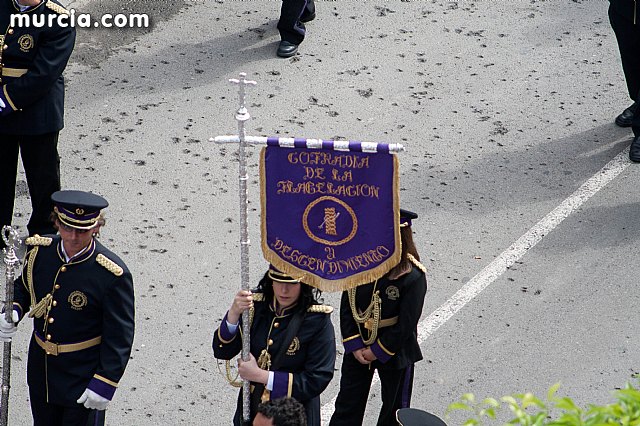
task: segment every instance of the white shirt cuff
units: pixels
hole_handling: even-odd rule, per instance
[[[239,324],[232,324],[227,320],[225,320],[226,324],[228,329],[231,334],[235,334],[237,331]]]
[[[266,385],[266,389],[270,391],[274,390],[273,389],[273,384],[275,375],[273,371],[269,371],[269,375],[267,384]]]

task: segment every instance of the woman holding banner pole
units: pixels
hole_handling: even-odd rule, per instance
[[[341,301],[340,324],[345,352],[341,372],[340,388],[330,426],[349,426],[362,425],[374,370],[378,370],[381,383],[382,406],[377,423],[378,426],[397,426],[396,410],[409,407],[413,383],[414,363],[421,360],[422,356],[417,337],[417,325],[421,315],[427,287],[426,269],[419,261],[419,257],[412,238],[411,220],[417,218],[417,214],[400,209],[402,253],[400,262],[384,276],[374,282],[343,292]]]
[[[242,345],[239,325],[242,315],[249,314],[251,336],[249,361],[239,360],[238,372],[241,378],[251,381],[250,418],[255,417],[258,403],[283,397],[293,397],[305,406],[308,426],[320,426],[320,394],[327,386],[333,377],[336,353],[334,332],[330,317],[333,308],[318,303],[319,292],[308,285],[277,270],[271,266],[254,292],[241,290],[235,296],[231,306],[213,337],[213,350],[215,358],[229,360],[240,352]],[[242,425],[242,396],[240,391],[237,408],[233,421],[234,425]]]

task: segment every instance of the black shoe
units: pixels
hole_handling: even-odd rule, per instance
[[[633,162],[640,163],[640,135],[636,136],[630,146],[629,155],[630,160]]]
[[[316,17],[316,13],[314,12],[306,15],[304,12],[300,19],[300,22],[304,23],[309,22],[315,19]]]
[[[631,106],[624,110],[621,114],[617,116],[615,120],[615,124],[621,127],[631,127],[634,115],[638,107],[638,104],[634,102]]]
[[[279,44],[277,51],[277,56],[281,57],[286,58],[293,56],[296,54],[298,49],[298,45],[287,41],[282,40]]]

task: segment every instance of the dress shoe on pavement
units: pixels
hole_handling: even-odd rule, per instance
[[[640,163],[640,135],[634,137],[634,139],[630,146],[629,157],[631,161],[636,163]]]
[[[316,14],[314,11],[313,13],[307,14],[303,14],[300,19],[300,22],[304,23],[309,22],[315,19],[316,18]]]
[[[285,58],[291,57],[291,56],[295,55],[298,49],[298,45],[287,41],[282,40],[279,44],[277,51],[277,56]]]
[[[634,102],[631,106],[624,110],[621,114],[617,116],[615,120],[615,124],[621,127],[631,127],[634,115],[638,107],[638,104]]]

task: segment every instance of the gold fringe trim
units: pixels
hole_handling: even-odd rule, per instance
[[[59,14],[64,15],[69,15],[69,11],[62,6],[53,2],[49,0],[46,4],[47,8],[48,8]]]
[[[407,257],[410,262],[412,263],[419,269],[424,273],[427,274],[427,268],[419,261],[412,255],[409,253],[407,253]]]
[[[96,258],[96,262],[112,273],[116,276],[121,276],[124,272],[122,268],[114,262],[102,254],[98,254]]]
[[[25,240],[26,245],[37,246],[50,246],[53,240],[51,237],[42,237],[36,234],[35,236],[29,237]]]
[[[332,313],[334,309],[332,306],[324,305],[311,305],[307,310],[307,312],[314,313],[323,313],[328,314]]]

